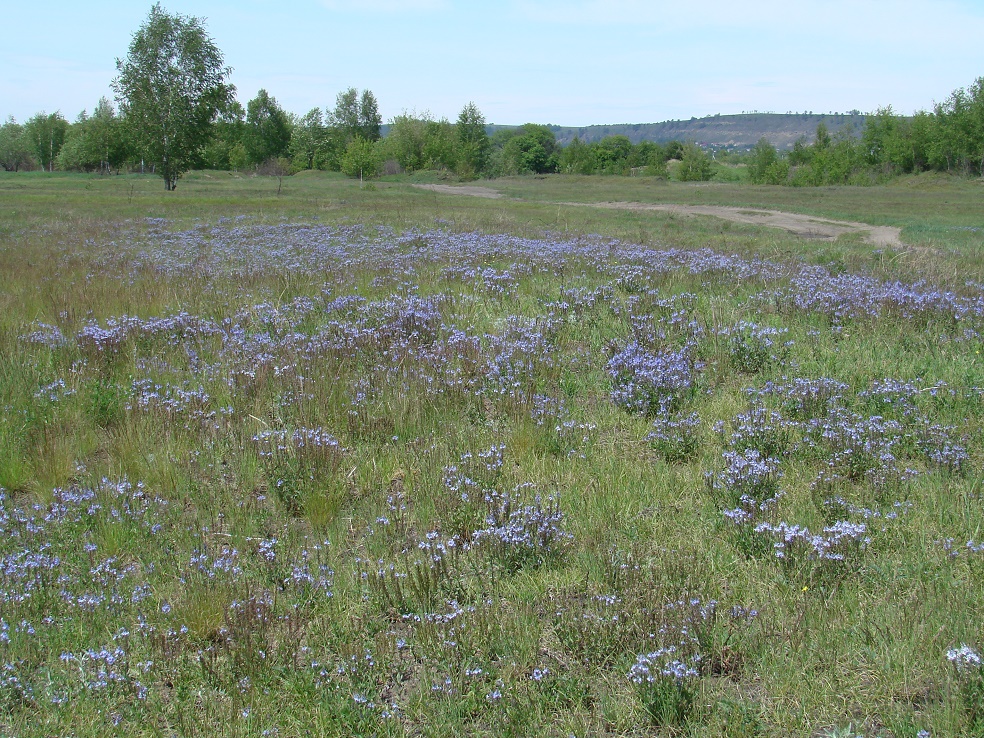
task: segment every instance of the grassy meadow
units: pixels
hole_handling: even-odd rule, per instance
[[[558,175],[484,182],[507,197],[495,201],[415,189],[409,177],[384,178],[368,186],[322,172],[279,178],[193,172],[167,194],[158,178],[0,173],[0,735],[365,736],[984,736],[984,433],[984,230],[981,183],[922,175],[884,187],[804,189]],[[616,200],[765,207],[901,227],[905,248],[880,250],[852,236],[827,243],[716,219],[557,204]]]

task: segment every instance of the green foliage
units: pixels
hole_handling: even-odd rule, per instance
[[[86,134],[87,122],[84,111],[70,129],[65,143],[62,147],[57,158],[59,170],[91,172],[101,165],[97,150],[90,146]]]
[[[456,127],[445,119],[438,121],[427,121],[425,130],[424,156],[428,163],[427,167],[438,170],[455,171],[460,157]]]
[[[125,162],[129,153],[121,122],[116,116],[111,103],[106,98],[102,98],[91,117],[86,117],[84,110],[76,123],[70,127],[67,139],[58,157],[59,167],[66,170],[91,171],[97,170],[104,174],[113,169],[118,170]]]
[[[308,170],[323,167],[323,155],[327,137],[327,131],[320,108],[313,108],[303,116],[293,121],[289,152],[296,170]]]
[[[281,157],[287,153],[291,138],[291,126],[287,115],[278,104],[275,98],[271,97],[266,90],[261,89],[255,98],[248,102],[246,120],[242,141],[251,164],[259,164],[269,159]]]
[[[788,164],[780,159],[776,149],[763,137],[756,145],[752,152],[751,159],[748,165],[748,175],[749,181],[755,184],[784,184],[788,176]]]
[[[886,148],[888,160],[893,168],[901,173],[917,173],[929,169],[931,161],[930,152],[935,121],[933,117],[924,111],[919,111],[910,118],[900,118],[896,127],[896,135],[888,141]]]
[[[936,104],[931,112],[919,111],[910,117],[897,115],[889,105],[866,116],[859,139],[847,128],[832,137],[822,121],[818,126],[812,145],[803,140],[797,140],[787,159],[793,170],[789,177],[791,184],[813,186],[839,184],[867,185],[899,174],[916,173],[929,169],[976,176],[984,175],[984,78],[980,78],[968,87],[955,90],[943,101]],[[760,165],[751,177],[752,181],[765,181]],[[773,179],[781,178],[782,171],[775,171]]]
[[[224,66],[222,53],[207,34],[200,19],[176,14],[170,15],[155,3],[147,20],[133,36],[126,59],[117,60],[118,74],[112,84],[131,139],[138,155],[155,164],[167,190],[173,190],[182,174],[199,162],[201,150],[210,139],[216,118],[231,102],[235,88],[225,82],[232,70]]]
[[[367,89],[360,94],[356,88],[349,88],[337,94],[335,108],[327,113],[326,120],[327,130],[317,146],[316,166],[334,170],[341,170],[348,146],[357,138],[372,143],[379,139],[381,121],[375,96]]]
[[[40,112],[31,117],[25,125],[23,131],[23,136],[35,161],[44,170],[53,171],[55,162],[65,141],[69,125],[59,111],[51,114]]]
[[[244,169],[249,165],[249,158],[245,147],[242,142],[237,142],[229,149],[227,157],[228,167],[236,172]]]
[[[644,176],[660,177],[664,179],[668,177],[667,158],[666,150],[660,145],[650,141],[643,141],[634,146],[627,162],[631,169],[641,169]]]
[[[183,172],[193,167],[242,168],[241,147],[254,167],[267,159],[290,158],[290,170],[341,169],[348,145],[357,138],[374,143],[381,138],[382,122],[377,101],[372,91],[350,88],[338,93],[333,110],[315,108],[303,116],[288,115],[264,89],[243,109],[233,97],[234,88],[225,81],[231,70],[222,67],[222,55],[205,33],[200,19],[168,14],[158,3],[132,41],[127,61],[117,60],[118,76],[113,82],[122,115],[118,119],[107,101],[102,101],[90,118],[83,113],[71,127],[59,114],[39,113],[21,127],[12,118],[0,127],[0,167],[11,172],[35,166],[83,171],[118,171],[125,164],[149,167],[164,178],[166,189],[172,189]],[[869,185],[903,174],[934,170],[969,176],[984,176],[984,77],[956,90],[931,110],[900,117],[888,106],[862,117],[860,113],[801,116],[818,122],[812,142],[799,138],[789,152],[779,152],[763,137],[750,152],[733,146],[716,151],[712,159],[679,141],[632,143],[626,135],[613,135],[588,143],[576,136],[567,147],[557,144],[557,131],[570,136],[572,129],[528,123],[518,128],[502,127],[489,139],[485,118],[474,103],[467,103],[454,124],[408,113],[393,119],[383,155],[408,173],[427,169],[456,172],[461,178],[546,173],[669,176],[668,161],[682,181],[740,181],[746,171],[749,183],[802,186]],[[630,131],[631,135],[661,135],[685,129],[659,126],[605,126],[605,132]],[[857,121],[864,121],[859,132],[850,128]]]
[[[633,173],[640,173],[644,175],[664,178],[668,176],[667,161],[674,149],[672,144],[665,147],[649,141],[644,141],[634,146],[625,135],[608,136],[599,142],[585,143],[576,137],[565,147],[557,152],[557,171],[574,174],[589,174],[626,175]]]
[[[759,717],[760,708],[756,705],[742,701],[722,700],[715,707],[715,717],[720,723],[719,733],[726,738],[753,738],[768,735],[768,731]]]
[[[667,161],[660,159],[651,162],[643,168],[643,173],[645,176],[654,177],[662,179],[669,179],[669,170]]]
[[[341,170],[346,176],[362,179],[371,179],[378,175],[382,162],[382,148],[370,141],[357,137],[346,146],[345,152],[341,160]]]
[[[493,147],[498,149],[495,153],[495,173],[510,175],[521,174],[540,174],[557,171],[559,166],[558,149],[553,131],[549,127],[535,124],[527,124],[513,131],[501,131],[497,133],[497,139],[504,140],[497,148],[493,140]]]
[[[684,151],[684,144],[680,141],[670,141],[666,146],[665,155],[668,160],[678,159],[682,159]]]
[[[805,138],[801,137],[794,142],[793,147],[788,156],[789,163],[793,166],[808,164],[812,156],[813,150],[808,143]]]
[[[575,137],[563,150],[560,156],[560,171],[571,174],[582,174],[587,175],[594,174],[597,164],[592,146],[582,142],[579,137]]]
[[[383,141],[383,151],[385,156],[395,160],[404,171],[410,173],[420,170],[456,170],[460,159],[461,147],[456,126],[444,119],[435,122],[428,114],[406,113],[391,120],[389,133]]]
[[[711,159],[703,149],[694,143],[687,143],[683,148],[681,160],[676,170],[676,177],[681,181],[708,181],[713,175],[713,167]]]
[[[984,176],[984,77],[980,77],[970,87],[954,90],[948,98],[935,106],[935,115],[937,122],[935,149],[935,155],[938,161],[944,160],[948,171],[957,170]]]
[[[491,150],[491,142],[486,130],[486,120],[474,102],[469,102],[462,109],[455,125],[455,134],[457,141],[456,171],[462,178],[473,178],[482,175],[486,170]]]
[[[890,106],[886,108],[879,108],[874,114],[867,116],[862,134],[862,142],[863,152],[869,164],[876,165],[889,163],[898,158],[891,155],[891,146],[897,138],[900,119],[893,112]]]
[[[826,125],[822,122],[820,122],[817,127],[815,135],[814,148],[817,151],[823,151],[830,147],[831,142],[831,138]]]
[[[358,134],[365,140],[373,143],[380,139],[380,129],[382,121],[378,108],[378,104],[374,95],[370,90],[366,89],[361,94],[359,105]]]
[[[357,136],[367,141],[374,142],[379,139],[381,122],[376,99],[372,92],[367,89],[360,94],[356,88],[349,88],[337,94],[335,109],[328,114],[328,122],[345,145]]]
[[[779,185],[787,184],[789,179],[790,169],[788,162],[784,160],[776,160],[766,171],[764,180],[766,184]]]
[[[24,127],[16,122],[11,115],[0,127],[0,166],[6,172],[16,172],[29,166],[31,162],[31,158],[29,142],[24,135]]]
[[[124,412],[128,398],[128,392],[117,384],[104,378],[99,378],[89,387],[88,396],[89,411],[95,423],[100,427],[107,428],[114,426],[121,422],[125,416]]]
[[[984,675],[979,654],[964,643],[960,648],[951,649],[946,656],[953,666],[957,700],[972,736],[984,733]]]
[[[818,129],[817,140],[810,155],[808,164],[793,174],[793,185],[825,186],[837,184],[871,184],[872,182],[865,164],[863,145],[849,133],[839,132],[833,140],[825,132]]]
[[[430,121],[427,116],[420,116],[406,113],[396,117],[391,121],[388,135],[385,142],[385,148],[387,156],[397,161],[399,165],[405,172],[412,173],[418,170],[426,168],[428,161],[426,153],[428,125]]]
[[[328,118],[329,125],[338,131],[343,138],[347,141],[358,135],[360,128],[359,105],[358,98],[359,94],[357,88],[349,88],[337,94],[335,108],[329,113]]]
[[[655,727],[672,728],[684,725],[690,717],[694,709],[695,692],[692,686],[684,682],[675,680],[671,677],[661,677],[639,687],[639,696],[645,710]]]
[[[239,101],[231,100],[222,107],[214,124],[212,134],[203,152],[204,164],[210,169],[230,169],[237,170],[244,169],[247,165],[246,149],[243,143],[245,128],[245,111]]]
[[[595,160],[599,173],[615,175],[623,175],[628,173],[630,168],[629,159],[632,152],[632,144],[626,136],[617,135],[608,137],[599,142],[594,150]]]

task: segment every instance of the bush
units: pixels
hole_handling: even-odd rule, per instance
[[[654,355],[636,342],[632,342],[608,362],[607,369],[612,379],[611,397],[615,404],[627,410],[655,416],[677,409],[683,401],[694,393],[696,375],[701,367],[693,359],[687,347],[677,351],[665,351]]]
[[[683,149],[682,158],[677,170],[677,178],[681,181],[709,181],[713,175],[713,166],[710,158],[705,151],[695,144],[687,144]]]
[[[683,658],[672,645],[647,654],[639,654],[628,674],[629,679],[637,686],[640,698],[654,725],[661,727],[679,726],[686,722],[693,709],[695,686],[700,673],[695,667],[699,661],[699,656],[689,659]]]
[[[980,655],[973,648],[963,643],[959,648],[950,649],[947,653],[947,660],[954,666],[959,696],[968,724],[974,735],[980,735],[984,725],[984,672]]]
[[[341,172],[350,177],[364,179],[370,179],[376,177],[382,165],[382,155],[380,149],[373,142],[357,137],[347,145],[341,160]]]

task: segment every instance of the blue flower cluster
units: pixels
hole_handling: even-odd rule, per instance
[[[693,394],[701,366],[693,357],[693,350],[688,346],[678,350],[666,350],[655,353],[636,342],[630,342],[626,347],[614,355],[606,366],[612,382],[611,398],[615,404],[629,411],[654,416],[676,410]]]

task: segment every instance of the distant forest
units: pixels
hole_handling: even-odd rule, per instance
[[[833,136],[843,129],[858,135],[865,124],[865,115],[854,110],[847,113],[818,113],[810,112],[777,114],[753,112],[729,115],[718,115],[655,123],[633,124],[595,125],[581,127],[549,126],[554,133],[559,144],[567,146],[575,137],[586,143],[596,142],[611,136],[624,135],[634,144],[649,141],[663,144],[673,141],[692,141],[710,150],[748,150],[763,137],[779,150],[789,150],[799,138],[812,138],[817,126],[822,122]]]
[[[137,171],[160,173],[170,190],[183,171],[194,168],[286,175],[313,169],[340,171],[357,178],[434,169],[463,179],[530,174],[639,175],[687,180],[721,179],[780,185],[873,184],[903,174],[932,170],[976,177],[984,176],[984,76],[914,116],[898,116],[889,106],[868,114],[742,114],[658,123],[575,128],[531,123],[516,127],[490,126],[477,106],[468,102],[454,122],[424,114],[404,113],[383,124],[373,92],[351,88],[338,93],[333,106],[315,108],[301,115],[285,111],[271,94],[262,89],[243,107],[223,77],[229,73],[198,19],[169,15],[156,5],[146,25],[135,34],[128,60],[116,62],[121,75],[113,81],[117,104],[105,98],[70,122],[59,112],[38,112],[22,124],[10,117],[0,127],[0,167],[7,171],[58,170],[107,174]],[[147,49],[154,23],[189,28],[210,51],[214,69],[208,91],[188,114],[196,123],[177,131],[183,139],[153,130],[153,106],[164,104],[143,89],[154,64],[161,65],[155,75],[179,74],[186,67],[166,55],[182,54],[181,48]],[[175,79],[173,84],[191,89],[202,80]],[[161,139],[183,141],[179,149],[160,147]]]
[[[373,92],[349,89],[338,94],[334,108],[314,109],[301,116],[285,112],[264,89],[244,107],[235,100],[217,115],[208,138],[195,154],[194,168],[290,175],[306,169],[332,170],[366,178],[386,173],[438,170],[464,178],[553,173],[670,176],[683,180],[744,179],[754,183],[804,185],[873,184],[901,174],[932,170],[984,177],[984,81],[983,77],[968,88],[955,90],[945,101],[913,116],[899,116],[888,107],[871,114],[741,114],[650,124],[624,124],[576,128],[528,123],[521,126],[489,126],[473,103],[465,106],[456,122],[419,114],[403,114],[383,125]],[[11,117],[0,127],[0,166],[6,171],[54,170],[109,173],[153,170],[156,162],[146,159],[133,143],[127,123],[109,99],[102,98],[91,113],[83,110],[72,123],[56,113],[39,112],[22,124]],[[742,177],[723,171],[736,166],[745,170]]]

